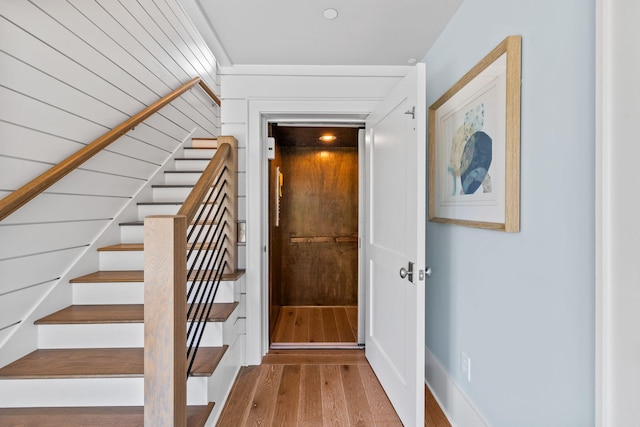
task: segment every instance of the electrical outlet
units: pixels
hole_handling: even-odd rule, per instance
[[[471,382],[471,360],[469,356],[463,352],[461,352],[460,366],[462,372],[465,376],[468,382]]]

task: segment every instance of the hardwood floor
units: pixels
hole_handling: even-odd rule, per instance
[[[221,427],[257,425],[290,426],[348,426],[352,425],[375,426],[401,426],[402,424],[367,361],[362,350],[283,350],[270,352],[259,366],[242,368],[217,425]]]
[[[431,392],[428,387],[425,386],[425,416],[424,427],[451,427],[451,425]]]
[[[363,350],[272,350],[264,357],[261,366],[242,367],[218,422],[217,427],[230,427],[255,425],[294,426],[403,426],[366,359]],[[449,423],[429,389],[425,386],[425,427],[452,427]]]
[[[358,319],[357,306],[283,306],[281,310],[272,338],[272,344],[294,343],[357,343],[357,323]]]

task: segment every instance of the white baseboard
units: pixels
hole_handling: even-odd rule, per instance
[[[450,423],[454,427],[488,427],[489,423],[487,422],[459,388],[446,371],[435,355],[425,348],[426,364],[426,383]]]

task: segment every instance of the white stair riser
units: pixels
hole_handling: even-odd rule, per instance
[[[235,297],[237,293],[235,289],[236,289],[236,284],[233,282],[220,282],[216,292],[214,302],[219,303],[229,303],[239,301]],[[187,299],[189,303],[193,302],[199,297],[197,287],[196,287],[188,297]]]
[[[202,174],[199,172],[195,172],[191,173],[164,173],[165,180],[165,184],[170,185],[194,185]]]
[[[144,241],[144,229],[143,225],[120,225],[120,235],[121,243],[139,243]]]
[[[134,378],[81,378],[0,380],[0,407],[41,407],[64,406],[144,406],[144,380],[141,376]],[[209,377],[191,377],[187,382],[187,403],[191,405],[203,405],[208,403],[208,394],[207,385]]]
[[[72,288],[73,290],[73,302],[78,305],[105,304],[144,304],[144,284],[140,282],[123,282],[121,283],[74,283]],[[235,285],[233,281],[222,281],[219,285],[214,302],[221,303],[230,303],[235,301],[234,296],[234,289]]]
[[[88,348],[127,348],[144,346],[144,325],[140,323],[131,323],[127,324],[92,324],[42,325],[38,326],[39,340],[39,349]],[[224,342],[223,334],[226,332],[229,336],[233,331],[225,326],[225,322],[208,322],[200,346],[221,346]]]
[[[175,215],[178,211],[182,205],[181,203],[179,204],[170,204],[154,205],[142,204],[138,205],[138,220],[143,221],[146,216],[153,215]]]
[[[143,225],[124,225],[120,226],[121,236],[121,243],[139,243],[144,241],[144,229]],[[207,229],[200,231],[201,228],[204,228],[200,225],[189,227],[189,231],[195,227],[195,230],[189,239],[190,242],[198,241],[202,242],[207,236]],[[215,231],[210,231],[209,236],[214,232]]]
[[[138,270],[144,270],[144,251],[101,251],[99,254],[99,265],[101,271]],[[215,257],[215,251],[199,251],[200,255],[193,253],[187,260],[187,268],[191,268],[193,264],[199,265],[204,261],[205,267],[209,262],[211,256]]]
[[[174,204],[138,205],[138,220],[143,221],[146,216],[153,215],[176,215],[182,205],[181,203],[179,204]],[[214,213],[218,206],[214,204],[212,208],[209,204],[208,207],[202,207],[196,212],[196,218],[202,209],[206,208],[205,214],[209,213],[212,209]]]
[[[124,282],[110,283],[107,282],[103,283],[72,283],[73,303],[77,305],[112,304],[144,304],[144,284],[139,282]]]
[[[144,270],[144,251],[101,251],[99,254],[99,267],[100,271],[137,270]]]
[[[144,347],[144,325],[141,323],[131,324],[77,324],[55,325],[38,325],[38,344],[41,349],[86,348],[104,348],[115,347],[119,348],[136,347]]]
[[[153,202],[166,202],[183,201],[187,198],[193,187],[153,187],[152,192]]]
[[[217,150],[215,149],[193,149],[185,148],[183,151],[184,157],[189,158],[194,158],[209,159],[213,158]]]
[[[174,163],[175,167],[175,170],[180,171],[203,171],[208,165],[211,159],[175,159]]]
[[[153,187],[153,201],[157,203],[174,202],[181,202],[186,200],[193,188],[193,186],[186,187]],[[212,190],[205,196],[205,201],[207,197],[211,197],[212,202],[217,195],[210,196]]]

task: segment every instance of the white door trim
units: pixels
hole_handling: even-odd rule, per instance
[[[610,425],[608,419],[609,405],[606,400],[609,396],[608,385],[605,380],[610,369],[607,365],[609,356],[606,349],[609,335],[606,331],[611,323],[608,317],[610,300],[607,296],[611,281],[607,276],[610,269],[610,261],[607,256],[610,252],[606,222],[610,215],[604,213],[604,207],[608,205],[603,199],[607,196],[602,191],[610,179],[606,177],[609,154],[605,149],[609,144],[609,119],[608,114],[609,108],[605,108],[605,97],[610,93],[610,89],[604,87],[609,70],[604,68],[603,63],[610,50],[611,37],[606,30],[610,25],[604,25],[604,21],[611,19],[608,7],[611,3],[606,0],[596,0],[596,154],[596,176],[595,189],[596,193],[595,232],[595,290],[596,318],[595,331],[596,337],[595,360],[595,382],[596,426],[603,427]]]
[[[637,333],[637,325],[640,320],[640,290],[638,290],[637,253],[640,231],[637,225],[638,205],[635,196],[628,196],[636,192],[635,162],[640,154],[640,148],[637,143],[637,126],[635,122],[640,111],[635,95],[640,88],[636,78],[640,65],[640,57],[634,44],[640,34],[635,24],[640,11],[637,3],[624,0],[596,0],[596,149],[595,252],[596,272],[595,295],[596,313],[595,384],[596,426],[630,425],[639,419],[640,411],[636,403],[640,393],[640,364],[636,358],[640,348],[640,338]]]
[[[268,184],[266,162],[266,149],[263,143],[266,136],[266,126],[268,121],[283,121],[306,116],[310,120],[332,122],[342,120],[350,122],[361,121],[374,109],[380,99],[342,99],[338,100],[318,99],[262,99],[249,101],[248,112],[247,171],[247,249],[246,332],[246,364],[251,365],[260,364],[262,357],[269,351],[268,329],[268,253],[264,251],[268,244]]]

